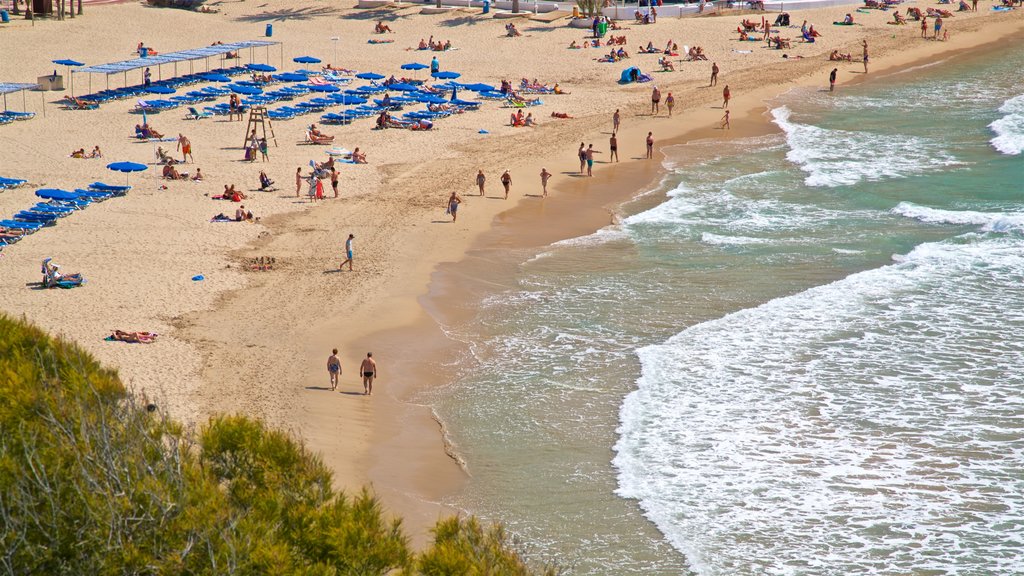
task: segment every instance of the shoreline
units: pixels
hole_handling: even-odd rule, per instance
[[[615,221],[602,220],[601,215],[619,216],[618,209],[649,194],[669,172],[659,160],[654,171],[649,163],[633,162],[622,164],[595,163],[595,182],[584,178],[565,180],[554,187],[555,194],[544,202],[554,204],[557,198],[562,204],[552,207],[522,202],[496,216],[491,227],[472,242],[460,261],[439,263],[432,274],[427,293],[418,299],[425,315],[404,328],[372,336],[372,340],[407,342],[422,341],[445,333],[441,326],[467,321],[476,308],[468,305],[506,286],[523,259],[554,243],[594,233]],[[463,513],[467,511],[449,508],[438,501],[438,494],[454,494],[471,476],[470,463],[464,462],[446,437],[442,438],[444,451],[417,457],[417,474],[402,475],[398,467],[385,462],[402,462],[408,455],[400,446],[416,434],[392,434],[377,432],[374,444],[380,445],[370,476],[375,488],[395,512],[408,520],[420,519],[425,522],[414,531],[418,538],[441,513]],[[770,103],[794,89],[810,88],[821,83],[809,74],[790,81],[790,85],[761,89],[755,103],[743,106],[743,115],[732,122],[743,127],[726,133],[706,126],[690,128],[656,144],[655,158],[664,157],[663,148],[703,141],[710,145],[719,140],[781,133],[769,116]],[[957,56],[980,57],[985,50],[998,45],[1013,32],[1003,31],[1000,37],[963,43],[968,46],[944,44],[939,54],[887,54],[872,57],[875,69],[870,77],[862,74],[846,84],[883,81],[892,76],[940,64],[960,50],[968,52]],[[443,386],[444,376],[412,365],[419,387]],[[447,362],[456,355],[461,342],[447,340]],[[434,472],[447,470],[447,476],[418,476],[423,470]],[[446,425],[431,412],[443,436]],[[456,461],[462,475],[450,470]],[[559,219],[572,214],[572,222]],[[435,361],[430,364],[444,365],[446,361]],[[403,390],[413,396],[417,390]],[[568,162],[558,168],[572,167]]]

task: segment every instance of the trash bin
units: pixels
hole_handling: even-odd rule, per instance
[[[598,28],[599,35],[603,37],[607,33],[608,27],[608,23],[604,21],[600,22]]]
[[[140,57],[147,57],[148,55],[148,47],[141,47],[140,52]]]
[[[265,36],[268,37],[272,37],[273,31],[273,25],[268,23],[266,26],[265,32]]]
[[[7,10],[0,10],[0,22],[5,23],[9,23],[10,19],[9,14]]]
[[[490,10],[490,4],[489,0],[484,0],[483,5],[483,14],[488,14]]]

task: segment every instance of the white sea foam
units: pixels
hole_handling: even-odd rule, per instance
[[[703,576],[894,574],[1019,574],[1024,566],[1024,428],[1019,415],[1024,413],[1024,302],[1018,287],[1024,275],[1024,242],[1014,236],[970,236],[920,246],[896,263],[686,329],[663,344],[639,349],[643,376],[622,405],[614,463],[619,471],[619,496],[638,499],[646,514]]]
[[[707,244],[716,245],[741,245],[764,244],[769,243],[766,239],[742,236],[725,236],[707,232],[701,233],[701,241]]]
[[[786,157],[806,173],[805,184],[809,186],[835,187],[855,184],[862,181],[873,181],[902,177],[959,164],[955,157],[936,143],[924,138],[902,135],[886,135],[864,132],[827,129],[791,120],[791,111],[785,106],[772,110],[774,121],[786,133],[787,143],[790,149]]]
[[[970,211],[945,210],[926,207],[907,202],[902,202],[892,209],[893,213],[929,223],[963,225],[978,225],[983,232],[1002,232],[1024,229],[1024,213],[993,213]]]
[[[990,140],[991,145],[1002,154],[1011,155],[1018,155],[1024,152],[1024,94],[1008,99],[998,110],[1004,115],[988,125],[996,136]]]

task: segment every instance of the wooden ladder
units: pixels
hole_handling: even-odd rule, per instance
[[[256,129],[262,129],[262,139],[267,139],[268,129],[270,137],[268,141],[272,140],[275,147],[278,147],[271,120],[264,105],[251,107],[243,144],[243,148],[247,148],[252,135],[255,134],[260,137]]]

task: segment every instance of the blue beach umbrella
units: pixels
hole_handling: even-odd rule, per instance
[[[332,97],[332,99],[340,104],[345,105],[352,105],[365,104],[367,101],[367,99],[358,96],[347,94],[337,95]]]
[[[298,73],[290,72],[285,73],[276,74],[272,77],[276,80],[287,82],[303,82],[308,80],[308,76]]]
[[[383,75],[371,72],[366,72],[364,73],[360,73],[355,75],[356,78],[368,80],[378,80],[386,78]]]
[[[255,95],[262,94],[262,89],[252,86],[236,84],[230,84],[226,87],[233,92],[244,95]]]
[[[476,92],[489,92],[497,90],[494,86],[489,85],[480,83],[470,84],[464,86],[465,89]]]
[[[424,103],[439,104],[444,104],[449,102],[443,98],[437,96],[431,95],[424,95],[424,96],[417,98],[417,100]]]
[[[407,70],[420,70],[429,68],[429,66],[421,63],[414,62],[412,63],[408,63],[401,65],[400,69]]]
[[[209,73],[199,75],[204,79],[208,81],[215,82],[219,82],[223,83],[233,81],[230,77],[222,74]]]
[[[126,174],[126,185],[128,181],[128,174],[132,172],[138,172],[147,170],[148,166],[144,164],[132,162],[125,161],[121,162],[116,162],[107,165],[107,168],[114,171],[125,172]]]
[[[305,87],[313,91],[324,92],[337,92],[341,89],[335,85],[331,84],[306,84]]]
[[[447,71],[441,71],[432,73],[432,77],[439,79],[445,79],[447,80],[459,78],[461,74],[455,72]]]
[[[414,91],[418,90],[418,87],[410,84],[404,83],[395,83],[388,86],[388,90],[405,91]]]
[[[77,67],[85,65],[80,62],[74,60],[66,59],[60,59],[58,60],[52,60],[53,63],[58,65],[67,66],[68,68],[68,77],[72,79],[71,88],[71,93],[74,94],[73,87],[73,77],[70,72],[70,67]]]
[[[176,92],[176,90],[168,86],[162,85],[152,85],[144,89],[148,92],[158,94],[172,94]]]
[[[267,64],[249,64],[245,67],[250,70],[262,72],[275,72],[277,69],[274,67]]]
[[[319,59],[314,57],[308,56],[301,56],[299,57],[293,58],[293,62],[305,64],[313,64],[323,62]]]
[[[78,198],[78,194],[60,189],[43,188],[36,191],[35,195],[40,198],[54,200],[73,200]]]

